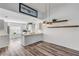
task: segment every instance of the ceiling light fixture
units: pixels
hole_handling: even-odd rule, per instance
[[[66,22],[69,21],[65,19],[65,20],[52,19],[53,20],[45,20],[44,19],[43,24],[50,24],[50,25],[54,23]],[[48,19],[51,19],[51,3],[47,4],[46,5],[46,10]]]

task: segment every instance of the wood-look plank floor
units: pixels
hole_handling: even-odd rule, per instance
[[[22,46],[20,41],[18,40],[11,40],[9,47],[5,48],[1,48],[0,51],[0,55],[3,56],[79,56],[79,51],[76,51],[72,49],[67,48],[53,44],[41,41],[37,43],[27,46],[24,47]]]

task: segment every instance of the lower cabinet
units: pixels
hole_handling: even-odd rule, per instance
[[[43,34],[36,34],[32,35],[24,35],[22,41],[22,45],[24,46],[32,44],[43,40]]]
[[[9,36],[7,35],[3,35],[1,36],[0,37],[0,48],[6,47],[9,46]]]

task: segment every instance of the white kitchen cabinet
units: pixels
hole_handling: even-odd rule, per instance
[[[7,35],[0,35],[0,48],[7,47],[9,44],[9,36]]]
[[[41,34],[33,34],[27,35],[23,35],[23,37],[22,41],[21,41],[23,46],[25,46],[38,42],[43,40],[43,33],[39,33]]]

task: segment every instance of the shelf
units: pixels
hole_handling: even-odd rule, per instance
[[[52,23],[58,23],[63,22],[67,22],[69,20],[58,20],[60,21],[55,21]]]
[[[48,24],[59,23],[63,22],[67,22],[69,20],[59,20],[57,21],[50,21],[52,22],[48,21],[44,21],[43,23]]]
[[[66,26],[57,26],[47,27],[50,28],[70,28],[79,27],[79,25],[68,25]]]

